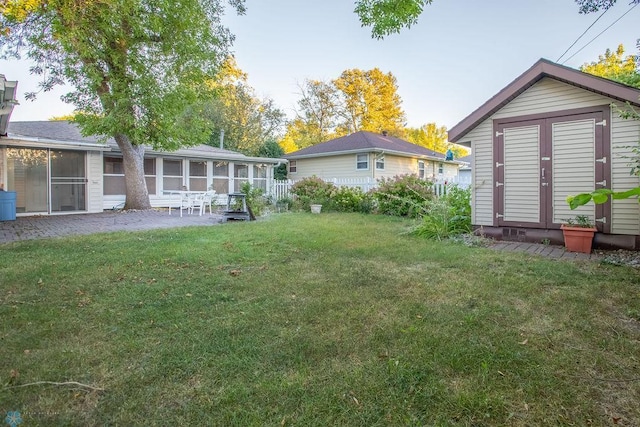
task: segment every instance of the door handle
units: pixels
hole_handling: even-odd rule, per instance
[[[545,168],[542,168],[541,171],[541,175],[542,179],[545,179]]]

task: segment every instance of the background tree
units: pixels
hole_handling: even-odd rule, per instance
[[[441,153],[445,153],[448,148],[448,136],[446,126],[438,126],[434,123],[428,123],[418,128],[406,128],[406,140],[434,151]]]
[[[261,157],[277,158],[281,158],[285,153],[281,146],[280,146],[276,140],[270,139],[263,144],[258,151],[257,155]],[[286,163],[283,163],[274,168],[274,179],[279,180],[286,179],[287,175],[287,167]]]
[[[341,110],[342,121],[337,128],[337,134],[341,135],[361,131],[368,131],[380,133],[387,130],[393,136],[400,137],[404,136],[404,128],[405,114],[401,107],[401,98],[397,92],[398,88],[396,79],[391,72],[385,74],[377,68],[366,71],[355,69],[345,70],[338,79],[333,80],[333,84],[339,92],[343,102]]]
[[[607,49],[604,55],[600,55],[598,61],[584,64],[580,68],[581,71],[598,76],[602,77],[635,87],[640,87],[640,57],[632,55],[624,56],[624,47],[621,43],[615,52]]]
[[[32,72],[42,77],[41,88],[46,91],[58,84],[69,83],[76,89],[63,98],[74,105],[79,112],[75,118],[84,135],[97,135],[114,138],[122,153],[126,187],[126,208],[144,209],[151,208],[143,169],[144,145],[165,150],[173,150],[185,145],[195,145],[209,139],[209,127],[198,115],[183,116],[186,107],[212,96],[211,89],[204,83],[213,79],[233,37],[221,24],[220,17],[224,10],[223,0],[113,0],[93,1],[71,0],[13,0],[2,2],[0,9],[0,55],[3,59],[20,57],[23,52],[34,62]],[[244,0],[227,0],[238,13],[244,13]]]
[[[234,58],[230,56],[223,63],[215,82],[211,82],[217,96],[206,101],[198,109],[192,109],[190,114],[200,114],[204,120],[208,121],[211,131],[210,145],[218,146],[220,133],[224,129],[224,148],[237,151],[254,157],[266,142],[277,138],[285,121],[285,114],[275,106],[274,100],[268,98],[260,99],[256,96],[253,88],[248,85],[247,80],[248,76],[238,67]]]

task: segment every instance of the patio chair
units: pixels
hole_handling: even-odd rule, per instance
[[[206,214],[206,208],[208,205],[209,209],[209,214],[212,215],[212,207],[216,192],[212,190],[208,191],[204,194],[203,202],[204,204],[204,211]]]
[[[193,194],[189,194],[189,211],[188,209],[189,214],[193,214],[194,210],[198,208],[199,216],[202,216],[203,210],[205,207],[205,193],[195,193]]]

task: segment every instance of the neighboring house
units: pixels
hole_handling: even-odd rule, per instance
[[[360,131],[355,133],[311,146],[283,156],[289,161],[289,178],[295,181],[314,175],[326,180],[360,180],[374,182],[381,178],[389,178],[397,175],[415,174],[424,179],[458,177],[459,161],[445,161],[445,155],[391,136],[364,131]]]
[[[469,155],[455,159],[463,164],[460,167],[458,172],[459,174],[459,178],[460,182],[468,183],[472,183],[472,169],[471,165],[473,162],[473,154],[469,154]]]
[[[566,201],[566,196],[606,187],[618,191],[633,188],[640,184],[638,177],[630,175],[629,156],[633,155],[631,148],[640,142],[640,121],[622,119],[613,103],[623,109],[627,103],[635,107],[640,106],[640,90],[541,59],[530,68],[449,131],[449,140],[472,147],[474,158],[471,164],[473,177],[472,206],[472,223],[490,236],[512,240],[541,241],[545,239],[562,242],[560,224],[578,214],[588,215],[600,230],[595,239],[596,245],[640,248],[640,208],[636,199],[610,201],[602,205],[589,204],[571,212]]]
[[[47,121],[43,122],[10,122],[8,130],[8,137],[0,139],[0,187],[17,192],[16,208],[18,215],[38,215],[42,214],[99,212],[123,205],[125,201],[125,187],[122,155],[113,139],[109,139],[104,143],[97,137],[83,137],[76,125],[65,121]],[[226,200],[226,194],[239,191],[243,182],[251,182],[253,186],[268,190],[273,178],[273,166],[286,161],[282,159],[249,157],[236,152],[203,145],[170,152],[156,151],[149,148],[145,151],[144,169],[152,207],[166,207],[172,203],[167,191],[184,189],[200,191],[212,188],[216,191],[220,201]]]

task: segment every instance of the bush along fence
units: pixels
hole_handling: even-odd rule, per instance
[[[380,182],[371,178],[358,179],[356,178],[335,178],[323,180],[334,185],[339,188],[344,187],[353,188],[358,187],[365,193],[377,188]],[[446,194],[448,186],[454,184],[461,188],[465,189],[471,186],[471,180],[455,176],[453,177],[440,177],[433,181],[433,192],[436,197],[441,197]],[[290,180],[274,180],[270,187],[271,191],[270,196],[275,201],[292,198],[291,188],[297,181]]]

